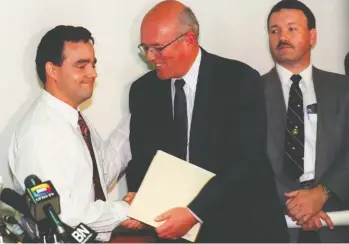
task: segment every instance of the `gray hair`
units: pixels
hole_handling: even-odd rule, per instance
[[[179,22],[182,26],[180,27],[184,27],[186,30],[187,31],[193,31],[193,32],[198,40],[199,36],[199,24],[197,19],[195,15],[192,10],[188,7],[186,7],[180,12],[179,17]]]

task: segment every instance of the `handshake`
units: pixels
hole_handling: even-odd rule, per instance
[[[175,240],[180,238],[184,236],[198,221],[198,220],[193,214],[187,207],[174,207],[157,216],[154,220],[157,222],[163,222],[158,226],[154,228],[159,238]],[[124,221],[121,225],[126,228],[133,229],[141,229],[145,228],[145,224],[137,220],[131,218]],[[130,192],[125,195],[126,196],[122,199],[129,204],[131,204],[137,192]]]
[[[126,220],[121,224],[121,225],[126,228],[131,229],[142,229],[146,226],[143,223],[137,220],[131,218]],[[121,199],[129,204],[131,204],[136,194],[136,192],[129,192],[123,197],[125,198]]]

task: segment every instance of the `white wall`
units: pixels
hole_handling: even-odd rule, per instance
[[[5,187],[12,186],[7,164],[7,150],[11,136],[18,122],[38,94],[39,90],[39,83],[36,77],[34,60],[37,45],[44,33],[59,24],[82,25],[91,31],[96,40],[95,48],[98,60],[97,69],[99,74],[98,81],[92,101],[87,104],[85,112],[105,140],[128,110],[128,93],[130,84],[147,70],[145,65],[138,56],[139,28],[142,17],[151,6],[160,0],[137,0],[127,1],[105,0],[101,1],[93,0],[62,0],[58,1],[36,0],[0,0],[0,52],[1,56],[0,63],[1,76],[0,87],[0,173],[4,178]],[[266,21],[267,15],[271,8],[279,0],[215,0],[184,0],[195,12],[201,25],[201,44],[207,50],[219,55],[244,61],[263,73],[267,72],[273,64],[269,54],[266,29]],[[316,17],[319,36],[318,44],[313,52],[313,62],[318,67],[340,73],[344,73],[344,67],[343,62],[345,55],[349,50],[349,27],[348,0],[303,0],[312,9]],[[118,198],[126,192],[125,184],[123,180],[112,193],[113,197]]]

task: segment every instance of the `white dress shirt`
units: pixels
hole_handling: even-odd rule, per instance
[[[300,178],[300,182],[311,180],[315,178],[315,171],[316,149],[317,116],[317,113],[308,113],[306,109],[308,105],[315,104],[317,103],[314,88],[312,72],[312,65],[310,65],[299,74],[302,78],[299,84],[301,90],[303,95],[304,115],[305,144],[304,145],[304,174]],[[289,97],[289,92],[292,82],[290,79],[293,73],[281,66],[276,63],[276,69],[280,79],[282,87],[286,108],[287,110]]]
[[[180,78],[172,78],[171,81],[172,106],[173,110],[173,117],[174,115],[174,103],[175,89],[176,91],[175,85],[175,81],[178,79],[182,79],[185,81],[185,85],[183,87],[186,96],[187,106],[188,129],[187,142],[187,151],[186,160],[189,161],[189,149],[190,133],[192,117],[195,98],[197,81],[198,79],[199,69],[201,61],[201,49],[199,49],[199,51],[195,60],[188,72],[182,77]],[[189,210],[200,223],[204,222],[193,212],[188,208]]]
[[[41,94],[24,117],[13,136],[9,151],[9,164],[14,177],[15,189],[22,194],[25,188],[24,183],[25,178],[31,174],[37,175],[42,181],[50,180],[60,196],[61,213],[60,218],[67,224],[73,227],[82,222],[98,232],[97,238],[104,241],[108,241],[112,230],[127,218],[128,204],[122,201],[108,201],[104,202],[100,200],[94,201],[94,190],[92,178],[93,171],[92,160],[87,146],[82,136],[78,122],[78,111],[65,103],[59,100],[44,90],[42,90]],[[107,195],[107,188],[118,176],[120,172],[124,170],[131,157],[129,142],[129,116],[121,126],[114,131],[107,144],[105,144],[88,120],[84,118],[89,127],[102,187],[106,197]]]
[[[183,87],[186,97],[187,105],[188,131],[187,150],[187,154],[186,158],[188,162],[189,158],[189,147],[190,135],[191,123],[196,92],[196,88],[201,60],[201,49],[199,49],[199,51],[195,60],[188,72],[182,77],[180,78],[175,78],[171,79],[172,102],[173,113],[174,115],[174,103],[175,89],[176,91],[175,85],[175,81],[178,79],[182,79],[185,81],[185,85]]]

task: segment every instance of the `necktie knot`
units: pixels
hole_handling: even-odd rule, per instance
[[[80,127],[85,124],[85,122],[79,110],[78,115],[78,124]]]
[[[185,83],[186,82],[182,79],[178,79],[175,81],[175,85],[176,89],[182,89],[184,87]]]
[[[88,137],[89,135],[89,133],[87,125],[80,112],[79,110],[78,115],[79,115],[78,120],[78,124],[84,137]]]
[[[299,74],[295,74],[293,75],[292,75],[290,79],[291,79],[292,82],[298,85],[300,81],[302,78]]]

